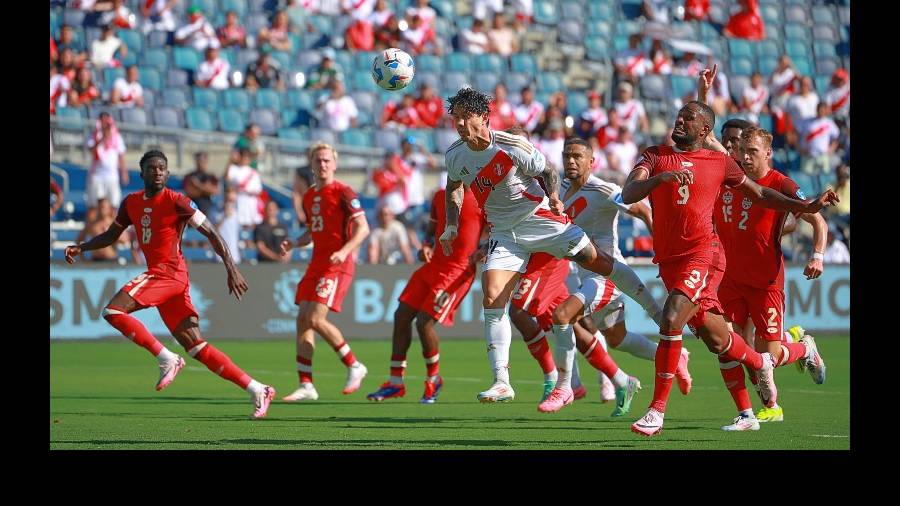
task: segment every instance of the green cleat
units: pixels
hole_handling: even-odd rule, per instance
[[[788,333],[792,336],[792,342],[799,343],[805,334],[805,330],[799,325],[796,325],[788,329]],[[805,372],[805,360],[796,360],[795,364],[799,372],[801,373]]]
[[[543,394],[540,402],[545,401],[549,396],[555,386],[556,381],[552,380],[545,380]]]
[[[784,420],[783,411],[783,407],[777,406],[773,408],[764,407],[757,412],[756,417],[760,423],[769,422],[780,422]]]
[[[623,416],[629,412],[631,403],[634,397],[641,389],[640,381],[637,378],[629,376],[627,385],[622,388],[617,388],[615,393],[616,399],[616,406],[610,417],[619,417]]]

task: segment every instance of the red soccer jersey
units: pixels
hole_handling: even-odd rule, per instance
[[[453,251],[449,257],[445,256],[439,243],[435,245],[431,262],[439,264],[443,263],[464,266],[468,265],[470,255],[474,252],[477,247],[485,221],[482,211],[477,205],[475,197],[469,187],[465,187],[466,193],[460,213],[459,222],[458,236],[452,245]],[[445,190],[441,189],[435,194],[431,208],[431,219],[437,222],[435,236],[439,238],[443,233],[446,223],[446,213]]]
[[[331,255],[347,243],[351,235],[350,226],[352,219],[365,213],[356,194],[349,186],[335,179],[333,182],[321,189],[316,185],[309,188],[303,196],[303,208],[307,218],[307,224],[314,246],[310,269],[319,268],[325,268],[331,265],[330,260]],[[355,254],[349,254],[342,266],[345,272],[350,272],[355,262]]]
[[[418,113],[420,120],[428,127],[432,128],[437,127],[444,112],[442,98],[435,96],[430,99],[431,100],[418,99],[414,102],[414,106]]]
[[[720,189],[723,185],[733,187],[742,184],[746,176],[729,155],[705,149],[689,152],[682,152],[667,146],[652,146],[644,151],[633,170],[644,169],[649,171],[649,178],[664,172],[685,169],[690,170],[694,176],[693,184],[679,186],[673,183],[660,184],[649,193],[653,219],[654,263],[660,263],[674,260],[703,251],[709,251],[714,247],[713,212]]]
[[[740,190],[724,188],[717,202],[715,217],[715,225],[724,247],[727,260],[726,276],[737,282],[761,289],[773,287],[783,288],[784,278],[784,267],[780,239],[786,213],[762,207],[753,198],[743,194]],[[774,170],[770,170],[765,176],[756,181],[757,184],[774,189],[792,198],[802,199],[806,198],[795,182],[788,177]]]
[[[166,187],[160,193],[148,199],[144,197],[144,190],[128,194],[119,208],[115,221],[123,227],[134,225],[138,242],[147,262],[149,272],[166,277],[187,281],[187,269],[181,250],[181,240],[183,232],[190,220],[196,226],[201,225],[204,215],[189,198]]]

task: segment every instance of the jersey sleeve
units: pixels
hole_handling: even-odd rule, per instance
[[[743,184],[746,179],[745,173],[729,155],[721,154],[725,160],[725,176],[724,185],[730,188]]]
[[[206,219],[205,214],[201,212],[195,203],[188,197],[179,194],[175,200],[175,211],[180,221],[188,221],[191,226],[198,229]]]
[[[782,180],[780,189],[781,193],[792,198],[800,200],[805,200],[808,198],[796,182],[788,177],[786,177]]]
[[[653,146],[644,150],[632,169],[632,173],[636,170],[646,170],[648,173],[648,177],[654,175],[657,163],[659,159],[658,152]]]
[[[618,210],[622,212],[628,212],[630,209],[630,205],[625,204],[623,200],[622,193],[622,188],[617,185],[610,183],[612,189],[612,193],[608,197],[604,203],[605,204],[611,207],[614,207]]]
[[[447,171],[447,177],[449,181],[457,182],[461,181],[461,177],[459,174],[459,169],[458,169],[455,156],[449,154],[449,149],[445,156],[445,160]]]
[[[127,202],[129,197],[127,195],[121,203],[118,209],[117,215],[114,221],[120,225],[124,228],[126,228],[132,224],[132,222],[127,212]]]
[[[544,171],[546,167],[546,158],[539,150],[529,143],[530,153],[528,148],[522,147],[514,147],[512,151],[518,154],[521,159],[520,167],[523,173],[530,176],[540,176]]]
[[[357,195],[350,187],[346,187],[342,190],[340,199],[342,206],[351,219],[364,214],[365,212],[362,207]]]

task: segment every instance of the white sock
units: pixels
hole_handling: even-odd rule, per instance
[[[167,349],[168,348],[163,347],[159,354],[156,357],[159,363],[163,363],[168,362],[175,359],[178,355]]]
[[[603,350],[608,352],[608,346],[607,342],[605,338],[600,330],[599,330],[594,333],[594,336],[598,341]]]
[[[555,383],[558,379],[558,371],[555,369],[549,373],[544,374],[544,380],[547,381],[551,381]]]
[[[253,394],[257,394],[262,391],[265,386],[257,381],[252,379],[248,385],[245,390],[249,393]]]
[[[612,383],[618,388],[623,388],[627,385],[628,379],[628,375],[619,368],[611,379]]]
[[[567,391],[572,389],[571,382],[572,371],[574,366],[575,342],[574,330],[570,324],[553,324],[553,330],[555,338],[555,343],[553,353],[559,374],[556,386]]]
[[[656,319],[661,312],[661,308],[638,276],[631,267],[617,260],[615,260],[612,271],[608,278],[613,281],[618,289],[640,304],[650,316]]]
[[[616,349],[624,351],[637,357],[652,361],[654,361],[658,344],[642,334],[635,333],[629,331]]]
[[[573,389],[580,387],[582,384],[580,376],[579,367],[577,358],[573,357],[573,363],[571,380],[571,384]]]
[[[509,350],[512,338],[510,321],[505,307],[503,308],[484,308],[485,328],[485,339],[488,351],[488,359],[496,381],[502,381],[509,384],[508,364],[509,358]]]
[[[755,416],[752,409],[749,409],[745,410],[739,411],[739,414],[743,416],[754,417],[756,417]]]
[[[404,381],[402,377],[394,376],[390,376],[389,378],[389,382],[393,385],[403,385]]]

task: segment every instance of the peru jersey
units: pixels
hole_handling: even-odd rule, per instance
[[[335,179],[333,182],[321,189],[316,185],[309,188],[304,195],[302,205],[307,218],[307,226],[313,242],[313,253],[309,269],[330,267],[330,257],[347,243],[351,235],[350,226],[352,219],[365,213],[356,194],[349,186]],[[355,264],[355,254],[349,254],[342,266],[347,273]]]
[[[491,144],[484,151],[473,151],[461,139],[450,146],[445,154],[448,177],[451,181],[461,181],[470,187],[480,208],[484,211],[487,220],[495,231],[509,230],[536,211],[539,206],[547,207],[546,195],[535,178],[544,171],[546,163],[544,156],[524,138],[501,131],[491,131]]]
[[[444,255],[443,250],[439,243],[435,245],[431,262],[439,265],[450,264],[468,267],[469,257],[476,249],[485,223],[483,215],[470,189],[466,187],[466,193],[460,214],[458,236],[452,245],[453,251],[449,257]],[[436,221],[435,236],[439,237],[443,234],[446,224],[446,211],[445,190],[441,189],[437,191],[433,199],[431,209],[431,219]]]
[[[630,208],[622,202],[621,189],[618,185],[604,181],[595,176],[591,175],[584,185],[572,195],[565,199],[564,204],[567,213],[574,223],[583,229],[594,243],[603,251],[620,261],[625,262],[619,249],[617,228],[619,211],[627,212]],[[570,180],[564,179],[561,184],[561,195],[565,197],[571,185]]]
[[[673,183],[663,183],[654,188],[649,195],[653,217],[654,263],[661,263],[678,259],[700,252],[710,252],[715,238],[713,227],[713,211],[722,185],[730,188],[741,185],[747,177],[729,155],[705,149],[689,152],[684,152],[668,146],[652,146],[644,151],[633,170],[648,170],[648,178],[664,172],[686,169],[693,173],[694,183],[687,185],[677,185]]]
[[[202,224],[206,217],[189,198],[168,188],[164,188],[161,192],[150,198],[145,198],[143,190],[129,194],[121,203],[115,222],[124,227],[134,225],[138,242],[147,262],[148,272],[165,277],[187,280],[187,270],[181,249],[181,241],[183,232],[188,223],[197,228]]]
[[[743,284],[762,289],[772,287],[783,288],[784,278],[784,268],[781,247],[781,235],[786,213],[762,207],[750,197],[735,189],[724,188],[718,200],[715,216],[715,226],[724,248],[727,259],[726,277]],[[765,176],[756,181],[759,185],[774,189],[792,198],[806,200],[805,196],[796,183],[788,177],[774,170],[770,170]]]

